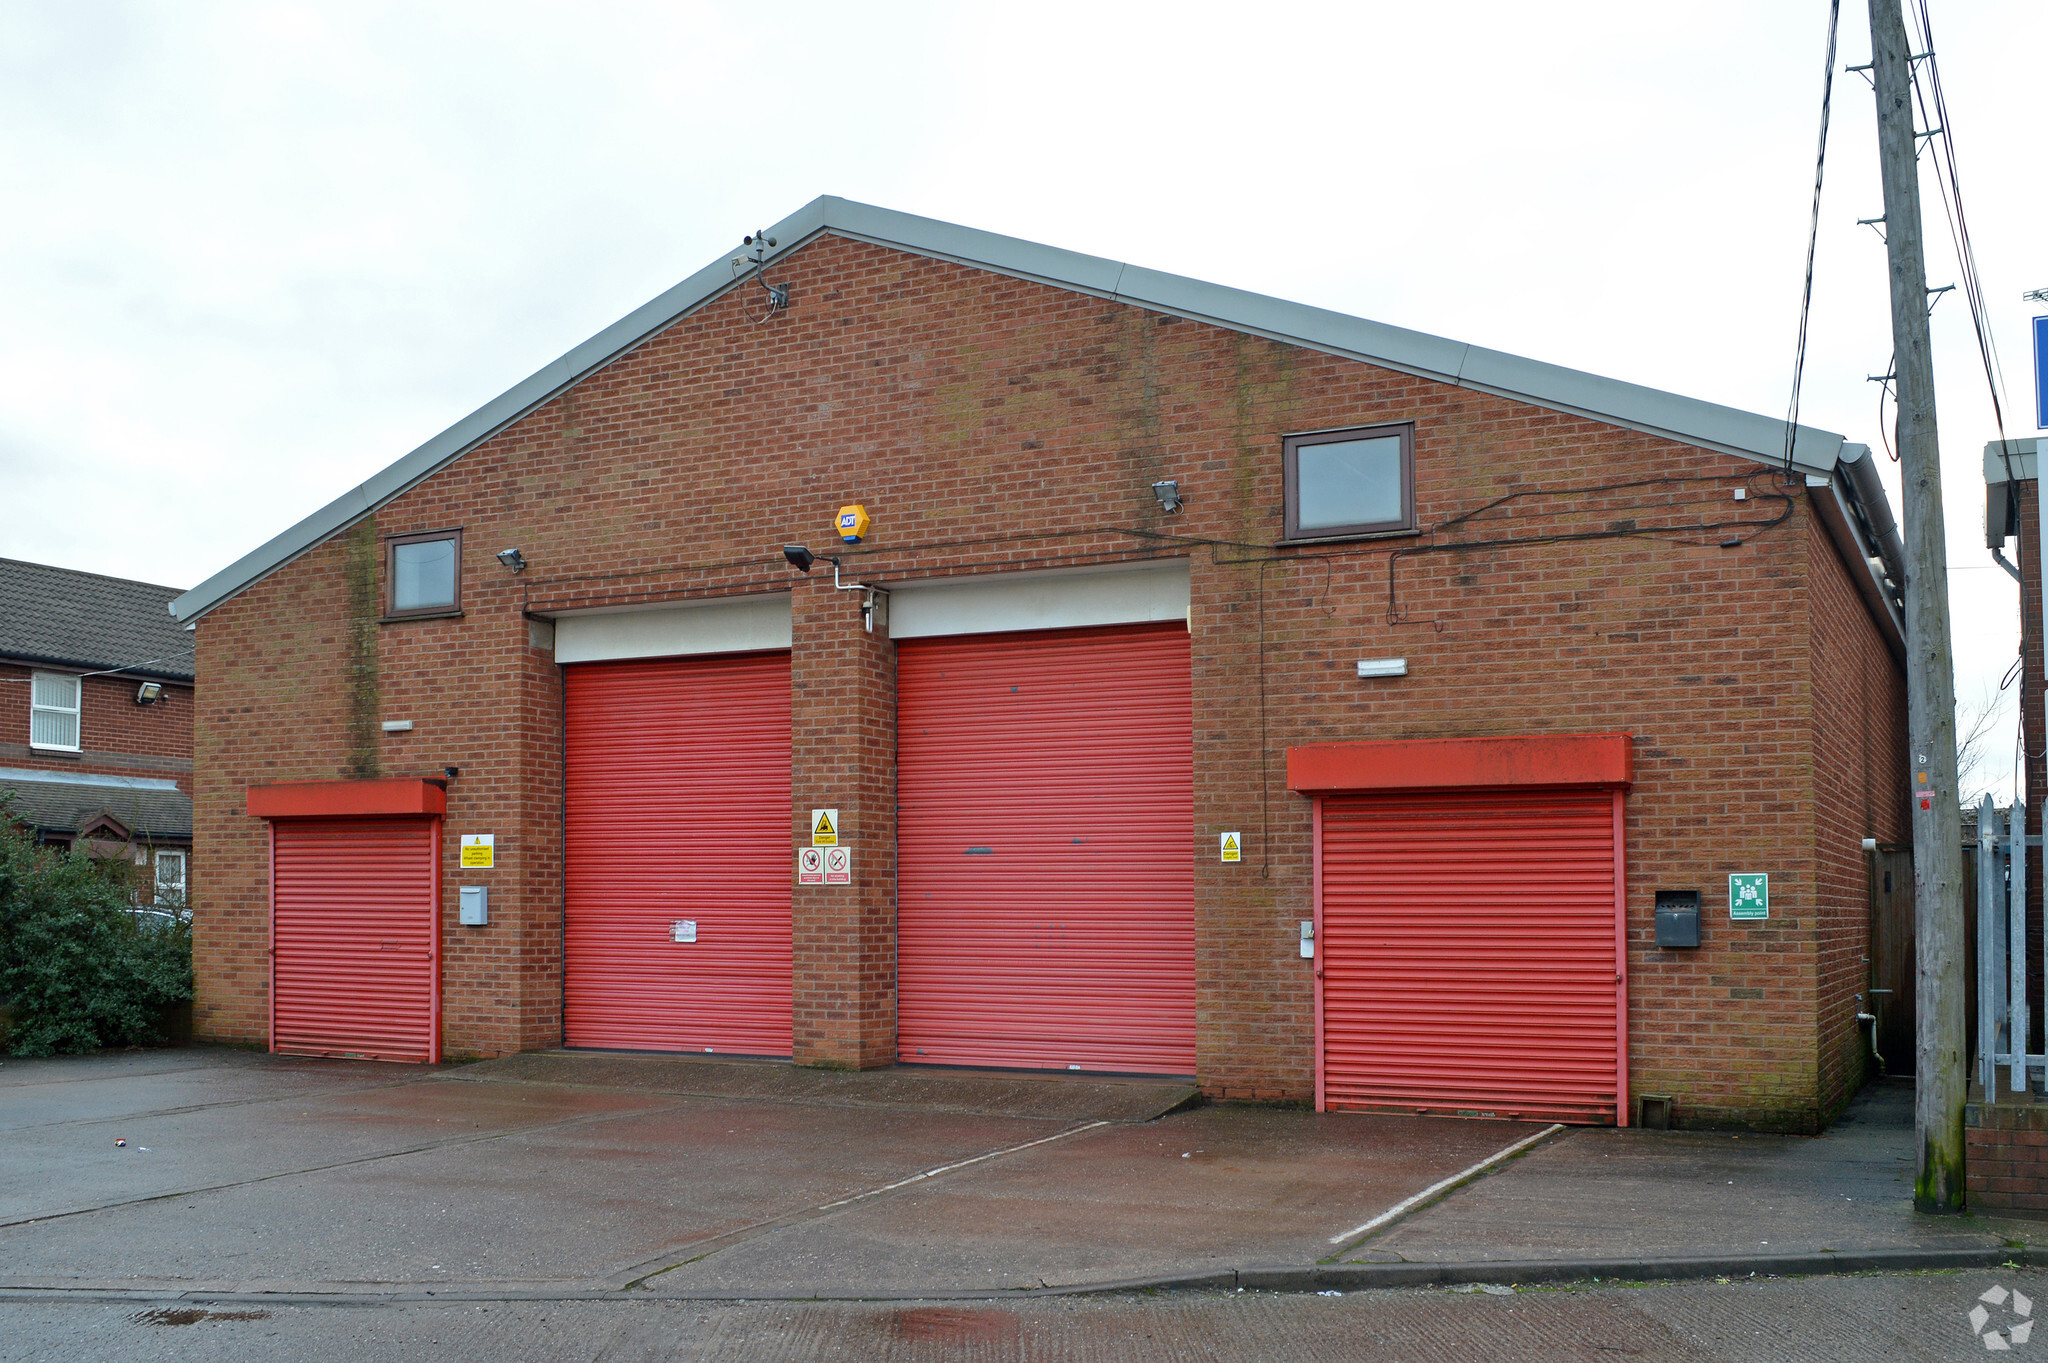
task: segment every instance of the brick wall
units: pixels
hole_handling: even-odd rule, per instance
[[[81,684],[80,753],[70,754],[30,748],[30,676],[35,670],[70,671],[0,663],[0,765],[67,772],[124,775],[159,775],[174,779],[189,793],[195,709],[192,686],[165,682],[160,700],[148,706],[135,704],[139,679],[89,676]]]
[[[862,500],[877,526],[848,564],[863,578],[903,579],[1172,556],[1189,560],[1192,592],[1200,1080],[1213,1095],[1302,1098],[1312,1093],[1312,981],[1296,925],[1312,913],[1309,803],[1284,789],[1287,747],[1333,740],[1625,730],[1636,735],[1638,783],[1628,802],[1633,1085],[1678,1096],[1680,1117],[1811,1126],[1829,1105],[1817,1011],[1833,998],[1847,871],[1819,848],[1816,779],[1850,757],[1816,747],[1816,675],[1841,653],[1867,667],[1883,646],[1853,593],[1827,647],[1815,642],[1816,562],[1831,559],[1800,488],[1753,462],[1188,321],[844,239],[820,238],[787,261],[792,308],[762,323],[741,295],[719,299],[523,418],[381,510],[364,536],[463,526],[464,616],[379,625],[350,604],[350,564],[380,564],[332,540],[225,604],[201,622],[200,838],[213,889],[199,921],[201,1035],[261,1039],[264,829],[239,813],[247,783],[344,775],[365,671],[348,640],[372,638],[376,714],[416,721],[412,735],[372,739],[385,775],[432,775],[453,764],[448,830],[499,833],[491,944],[449,953],[446,1047],[488,1053],[551,1041],[559,1007],[559,701],[551,662],[521,614],[791,588],[782,542],[829,543],[834,509]],[[841,807],[861,884],[795,891],[798,1058],[842,1065],[885,1062],[893,1052],[893,655],[884,635],[863,635],[853,594],[795,583],[793,833],[815,804]],[[1420,536],[1280,550],[1282,432],[1414,420]],[[1698,953],[1657,952],[1649,912],[1656,888],[1697,888],[1711,907],[1737,870],[1770,871],[1774,919],[1751,928],[1712,915]],[[1839,716],[1848,755],[1894,743],[1880,695],[1867,714]],[[1361,682],[1356,658],[1405,655],[1408,678]],[[1187,510],[1163,516],[1148,485],[1178,477]],[[1245,832],[1244,862],[1216,862],[1217,832]],[[516,543],[533,566],[515,579],[490,556]]]
[[[1966,1200],[1971,1212],[2015,1212],[2036,1215],[2048,1214],[2048,1105],[2026,1101],[2002,1101],[1995,1104],[1971,1103],[1966,1106]]]
[[[1809,543],[1814,699],[1812,836],[1818,877],[1817,924],[1820,973],[1816,985],[1816,1039],[1821,1113],[1828,1117],[1846,1103],[1866,1077],[1869,1037],[1856,1021],[1860,995],[1870,987],[1871,863],[1860,842],[1867,836],[1890,845],[1911,842],[1905,678],[1900,663],[1870,624],[1869,609],[1817,523]]]

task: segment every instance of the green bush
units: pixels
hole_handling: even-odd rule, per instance
[[[7,1047],[15,1055],[81,1054],[105,1047],[163,1043],[166,1009],[192,998],[190,924],[179,917],[139,916],[131,911],[127,865],[33,844],[11,825],[0,805],[0,998],[11,998],[12,1024]]]

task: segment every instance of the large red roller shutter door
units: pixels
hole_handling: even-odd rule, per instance
[[[1622,865],[1620,795],[1608,789],[1439,791],[1327,797],[1320,812],[1321,1091],[1326,1108],[1387,1109],[1598,1123],[1618,1120],[1625,1003],[1618,913]]]
[[[436,1000],[437,821],[429,819],[289,819],[273,823],[272,1048],[278,1052],[428,1062],[438,1060]]]
[[[1192,1075],[1195,1067],[1191,685],[1188,631],[1177,624],[916,639],[898,645],[899,1056],[906,1062]]]
[[[792,1053],[791,812],[790,655],[778,653],[579,664],[566,667],[566,791],[565,1040],[569,1046],[786,1056]],[[677,924],[694,924],[695,941],[679,941]]]

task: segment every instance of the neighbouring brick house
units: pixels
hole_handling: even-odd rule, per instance
[[[144,903],[185,899],[192,843],[193,635],[166,613],[180,589],[0,558],[0,756],[0,793],[12,792],[9,814],[39,841],[70,846],[133,863],[138,899]]]
[[[751,259],[721,259],[181,598],[173,611],[198,629],[197,833],[209,878],[195,915],[198,1034],[292,1051],[421,1058],[565,1045],[788,1056],[811,1065],[930,1063],[1195,1075],[1208,1094],[1358,1108],[1629,1122],[1639,1096],[1670,1100],[1679,1121],[1817,1129],[1861,1083],[1868,900],[1862,838],[1905,839],[1905,717],[1895,535],[1862,446],[1771,419],[1268,298],[827,197],[771,230]],[[835,540],[843,506],[873,517],[857,545]]]

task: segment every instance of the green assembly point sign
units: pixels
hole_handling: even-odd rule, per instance
[[[1729,915],[1732,920],[1763,920],[1769,918],[1768,897],[1768,876],[1764,873],[1734,873],[1729,875]]]

